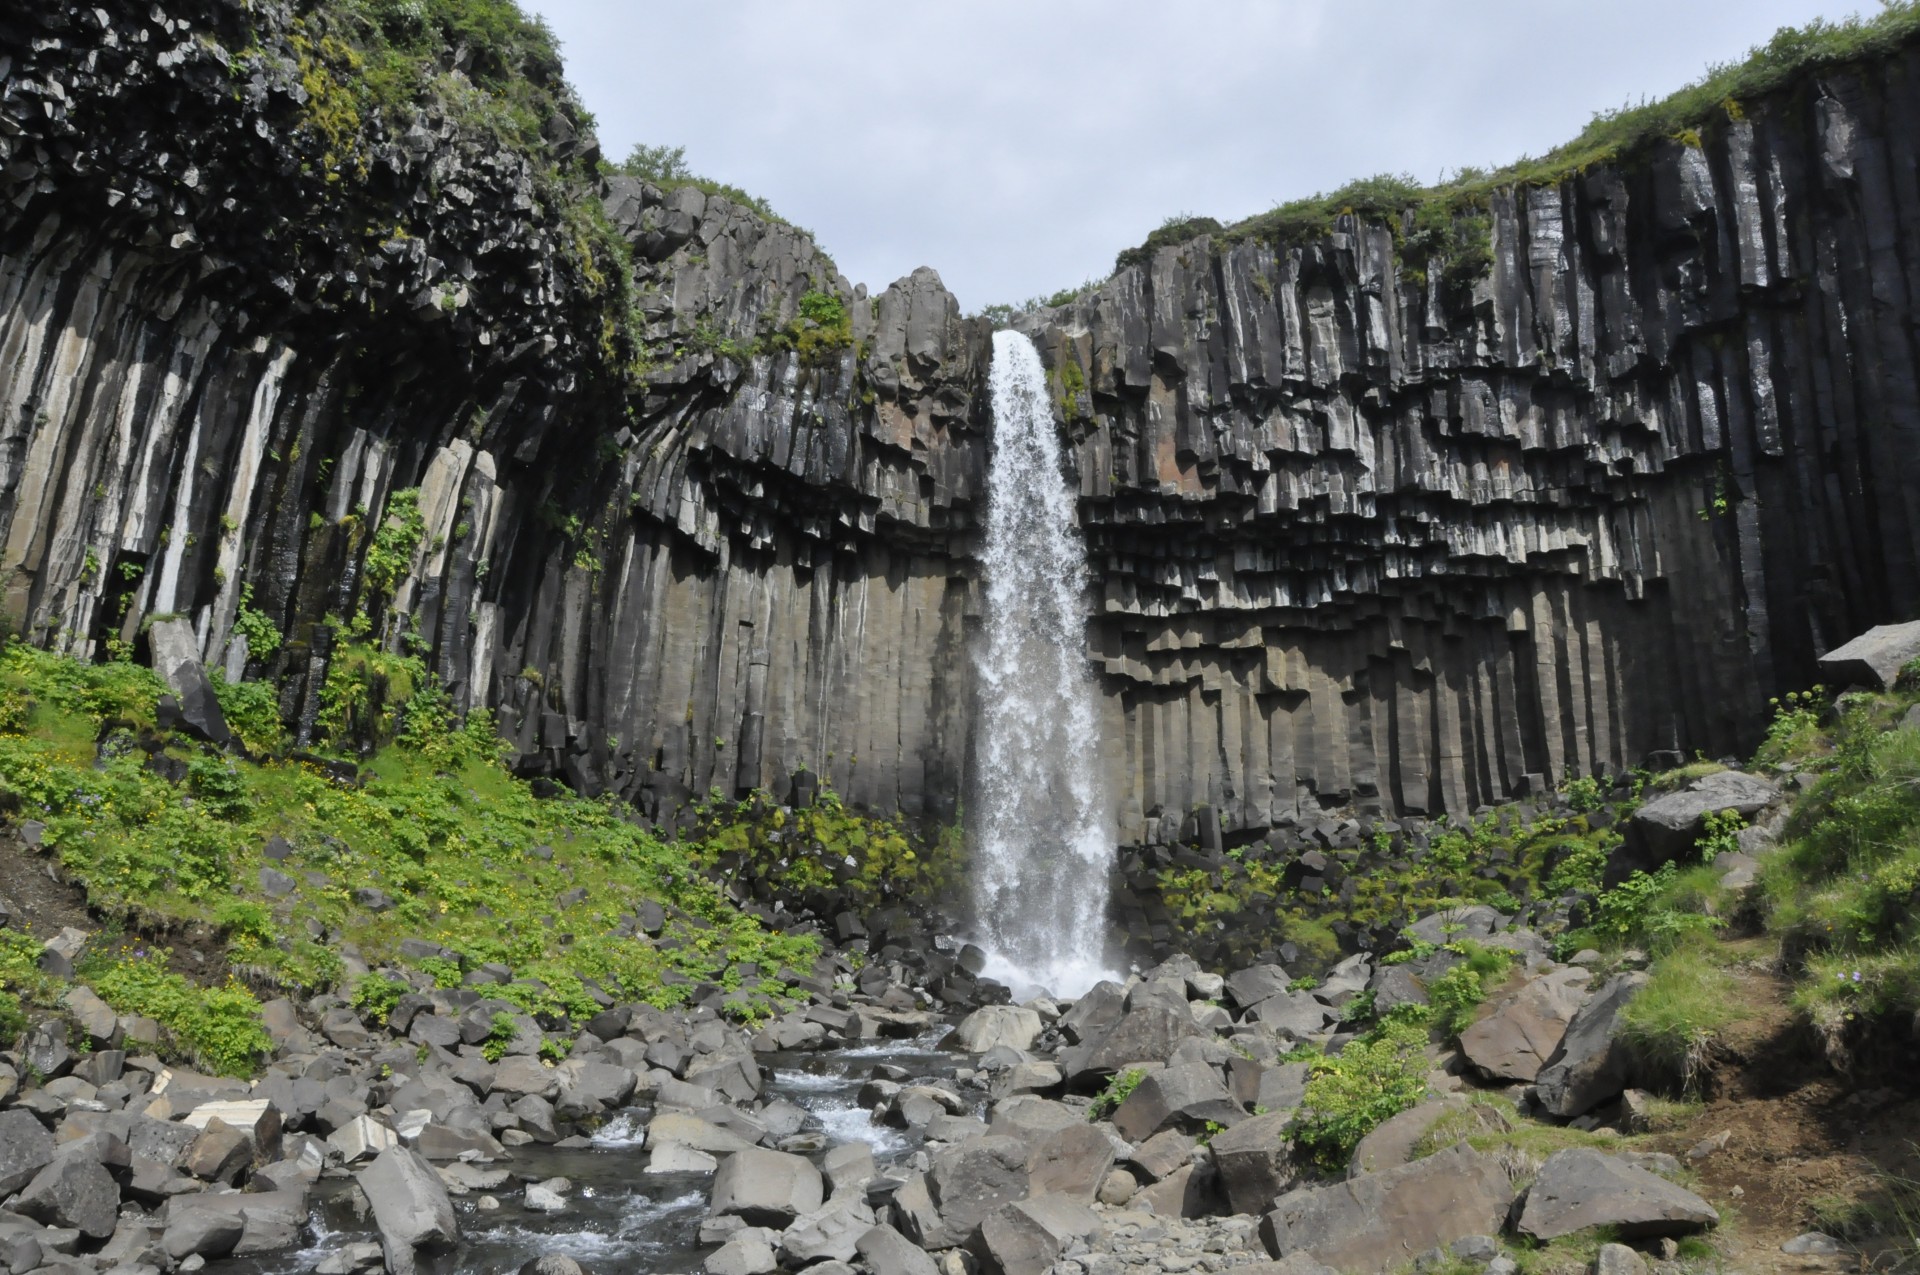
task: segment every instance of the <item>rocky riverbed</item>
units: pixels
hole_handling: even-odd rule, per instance
[[[1645,974],[1551,959],[1546,942],[1488,907],[1468,907],[1423,918],[1397,956],[1354,955],[1316,981],[1269,963],[1218,975],[1181,956],[1072,1000],[982,1005],[951,1015],[899,965],[861,967],[835,954],[804,978],[806,1003],[750,1029],[712,1012],[619,1004],[566,1031],[548,1031],[480,988],[417,988],[376,1016],[331,997],[268,1006],[275,1059],[251,1082],[204,1077],[146,1053],[147,1024],[117,1016],[81,985],[0,1070],[0,1259],[12,1275],[206,1271],[270,1274],[493,1270],[537,1263],[544,1272],[686,1271],[744,1275],[810,1268],[818,1275],[1118,1275],[1125,1269],[1210,1272],[1277,1261],[1291,1271],[1388,1271],[1430,1256],[1511,1271],[1511,1252],[1608,1227],[1656,1260],[1719,1223],[1719,1210],[1686,1186],[1681,1162],[1610,1136],[1632,1131],[1648,1103],[1633,1061],[1617,1040],[1620,1007]],[[1297,1120],[1315,1064],[1370,1040],[1342,1018],[1391,1015],[1481,950],[1508,952],[1514,972],[1455,1042],[1436,1031],[1418,1063],[1422,1098],[1368,1134],[1340,1166],[1309,1159]],[[1647,1258],[1629,1248],[1604,1255],[1611,1271],[1633,1269]],[[495,1015],[515,1015],[516,1035],[502,1047]]]

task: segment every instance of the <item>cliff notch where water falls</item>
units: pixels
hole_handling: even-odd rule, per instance
[[[0,562],[8,618],[37,643],[97,656],[159,614],[189,617],[209,664],[278,683],[284,717],[312,736],[331,666],[411,650],[465,708],[490,707],[525,771],[624,796],[663,821],[710,792],[785,791],[799,769],[820,773],[852,804],[950,823],[968,792],[979,509],[988,450],[990,322],[966,317],[930,269],[867,296],[800,231],[723,197],[598,173],[589,123],[534,40],[502,67],[479,38],[437,49],[416,93],[378,101],[358,81],[369,55],[351,6],[189,0],[76,8],[29,0],[0,17]],[[1816,656],[1868,625],[1915,614],[1920,542],[1913,292],[1920,286],[1920,52],[1907,45],[1723,111],[1710,128],[1547,183],[1498,187],[1459,220],[1488,262],[1471,277],[1415,266],[1394,219],[1344,213],[1307,241],[1225,232],[1156,246],[1067,304],[1021,317],[1049,364],[1094,573],[1087,626],[1103,695],[1102,751],[1122,842],[1249,841],[1344,808],[1456,814],[1568,776],[1631,768],[1651,752],[1750,748],[1772,692],[1813,681]],[[286,640],[264,654],[235,622],[256,613]]]

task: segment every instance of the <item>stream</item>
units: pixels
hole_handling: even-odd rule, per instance
[[[451,1252],[418,1254],[421,1275],[484,1275],[514,1271],[523,1263],[548,1254],[569,1255],[592,1275],[665,1275],[702,1271],[702,1259],[715,1247],[698,1239],[712,1184],[712,1174],[645,1174],[648,1156],[638,1135],[652,1112],[640,1107],[609,1118],[589,1148],[521,1147],[510,1160],[483,1167],[507,1169],[514,1179],[492,1193],[501,1207],[482,1212],[479,1192],[452,1197],[462,1232],[461,1244]],[[809,1113],[807,1131],[824,1134],[825,1148],[857,1141],[870,1143],[879,1170],[908,1160],[920,1145],[920,1134],[875,1124],[856,1097],[877,1066],[897,1067],[915,1078],[952,1075],[963,1056],[933,1048],[932,1042],[947,1032],[944,1027],[919,1040],[885,1042],[835,1051],[760,1054],[757,1058],[767,1078],[761,1101],[785,1100]],[[299,1247],[258,1256],[209,1262],[206,1275],[308,1275],[325,1258],[347,1244],[380,1240],[371,1218],[355,1216],[352,1178],[322,1180],[313,1190],[309,1239]],[[521,1183],[565,1176],[573,1184],[566,1211],[547,1215],[522,1206]]]

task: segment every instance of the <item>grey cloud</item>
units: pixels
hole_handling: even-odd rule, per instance
[[[1462,165],[1492,165],[1546,150],[1576,134],[1596,110],[1666,93],[1787,26],[1858,11],[1813,0],[1617,0],[1603,4],[1500,0],[1445,4],[1389,0],[1107,0],[972,0],[962,3],[753,0],[531,0],[562,39],[570,76],[597,117],[607,154],[618,158],[636,141],[683,144],[696,171],[754,192],[815,234],[849,277],[879,288],[921,264],[935,266],[968,307],[1032,296],[1107,273],[1114,255],[1181,210],[1231,219],[1374,172],[1405,170],[1426,181]]]

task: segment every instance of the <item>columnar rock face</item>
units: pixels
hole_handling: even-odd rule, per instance
[[[371,640],[414,641],[463,707],[491,706],[526,769],[625,794],[663,819],[709,789],[783,788],[805,766],[857,803],[945,821],[967,792],[975,528],[990,430],[985,389],[990,334],[924,269],[873,297],[843,280],[807,234],[714,196],[611,179],[604,208],[634,256],[642,388],[597,373],[576,270],[515,157],[425,116],[370,156],[381,189],[445,234],[381,238],[311,229],[297,255],[257,232],[301,174],[254,180],[302,137],[298,67],[274,56],[273,7],[176,0],[82,12],[30,2],[0,24],[0,564],[7,615],[37,640],[85,653],[163,613],[186,616],[211,664],[281,679],[287,717],[310,732],[323,674],[366,590],[369,544],[416,488],[419,530]],[[1913,300],[1920,233],[1920,58],[1912,53],[1819,77],[1631,162],[1490,198],[1488,275],[1462,290],[1399,259],[1393,229],[1348,217],[1304,245],[1222,236],[1164,248],[1071,304],[1025,320],[1051,367],[1093,562],[1088,634],[1105,693],[1104,747],[1122,840],[1165,840],[1201,804],[1230,836],[1252,836],[1333,803],[1455,812],[1513,792],[1525,778],[1627,767],[1655,748],[1726,750],[1751,744],[1769,690],[1812,679],[1815,657],[1870,623],[1910,618],[1920,601]],[[289,638],[269,661],[253,660],[233,624],[248,596]],[[846,328],[818,335],[801,319],[810,294],[838,303]]]

